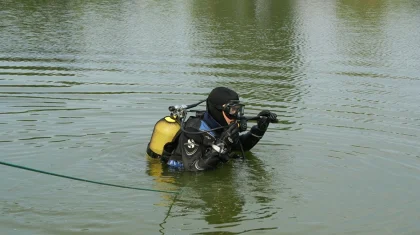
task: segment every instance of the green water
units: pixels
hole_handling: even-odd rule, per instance
[[[121,185],[162,190],[181,190],[180,195],[115,188],[44,175],[0,165],[0,234],[326,234],[420,234],[420,188],[420,5],[418,1],[402,0],[349,0],[327,1],[315,0],[253,1],[247,0],[155,1],[151,0],[55,1],[2,0],[0,5],[0,157],[2,161],[75,177]],[[203,99],[215,86],[228,86],[237,91],[246,106],[246,114],[252,116],[265,108],[277,113],[281,122],[272,125],[260,143],[243,160],[235,160],[214,171],[202,173],[169,172],[162,169],[160,163],[147,158],[145,153],[155,122],[168,113],[168,105],[191,104]]]

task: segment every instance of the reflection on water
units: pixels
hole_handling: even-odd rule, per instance
[[[417,234],[420,230],[416,218],[418,211],[420,157],[419,140],[420,120],[419,71],[420,57],[419,36],[420,8],[416,1],[401,0],[341,1],[257,1],[253,0],[151,1],[18,1],[4,0],[0,9],[0,145],[2,161],[98,181],[165,190],[182,190],[178,196],[127,191],[82,184],[3,167],[0,203],[0,232],[7,234],[35,233],[64,234],[86,232],[105,234],[134,234],[141,228],[145,234],[226,233],[307,234],[354,234]],[[281,122],[271,125],[265,136],[244,161],[234,161],[215,171],[203,173],[170,172],[157,161],[143,157],[155,122],[168,113],[168,105],[191,104],[203,99],[216,86],[228,86],[237,91],[246,105],[246,114],[251,116],[265,108],[278,113]]]
[[[246,101],[252,102],[252,106],[273,105],[278,106],[280,102],[299,101],[299,94],[304,87],[298,85],[303,75],[301,71],[303,57],[295,45],[302,42],[296,42],[296,35],[294,22],[289,19],[294,19],[293,1],[266,1],[262,2],[250,1],[199,1],[192,4],[192,13],[194,17],[194,27],[199,33],[195,39],[194,47],[212,60],[191,64],[201,70],[197,74],[203,76],[212,76],[217,78],[216,85],[233,87],[238,90]],[[275,110],[280,112],[285,110]]]
[[[157,189],[162,189],[167,190],[174,186],[182,189],[181,194],[174,198],[167,195],[162,195],[163,204],[173,205],[168,213],[171,217],[175,218],[175,222],[162,225],[162,229],[169,231],[175,228],[173,223],[177,223],[178,217],[183,218],[195,218],[197,211],[203,215],[203,219],[210,225],[214,225],[218,228],[221,227],[225,228],[234,227],[239,223],[251,220],[268,219],[277,213],[280,208],[273,206],[274,195],[280,193],[285,189],[272,187],[272,177],[269,172],[265,171],[263,163],[258,158],[248,153],[246,161],[240,160],[234,161],[232,164],[226,165],[219,170],[202,173],[185,172],[173,171],[160,163],[158,159],[149,159],[147,171],[149,175],[153,176],[156,182]],[[256,208],[245,208],[246,201],[254,201],[259,206]],[[261,228],[253,228],[253,230],[264,230],[277,228]],[[210,227],[201,229],[210,229]]]

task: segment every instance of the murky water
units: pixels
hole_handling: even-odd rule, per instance
[[[85,179],[129,186],[163,190],[182,190],[178,197],[165,193],[130,190],[92,184],[1,166],[0,234],[219,234],[235,234],[419,234],[420,160],[420,2],[407,0],[269,1],[180,1],[117,1],[20,1],[2,0],[0,10],[0,131],[1,161]],[[262,141],[248,154],[245,161],[235,160],[215,171],[200,173],[176,173],[163,171],[159,163],[147,158],[145,151],[155,122],[168,113],[168,105],[194,103],[205,98],[208,92],[216,86],[227,86],[236,90],[246,104],[246,114],[251,115],[268,108],[278,114],[281,122],[270,126]]]

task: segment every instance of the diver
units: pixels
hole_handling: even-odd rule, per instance
[[[187,120],[181,132],[176,146],[172,146],[173,150],[167,160],[168,166],[183,168],[188,171],[197,171],[215,169],[220,162],[227,162],[232,151],[247,151],[254,147],[264,135],[270,123],[277,121],[277,115],[267,110],[262,111],[257,115],[260,117],[256,125],[252,126],[249,132],[240,135],[240,126],[237,121],[244,115],[244,106],[239,100],[239,95],[234,91],[226,87],[216,87],[210,92],[206,101],[206,111],[200,115],[192,116]]]

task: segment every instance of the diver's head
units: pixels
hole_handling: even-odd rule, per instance
[[[233,121],[240,118],[243,114],[244,109],[244,105],[240,103],[239,99],[239,95],[234,91],[226,87],[215,87],[210,93],[207,99],[206,107],[209,113],[217,122],[223,126],[227,125]]]

